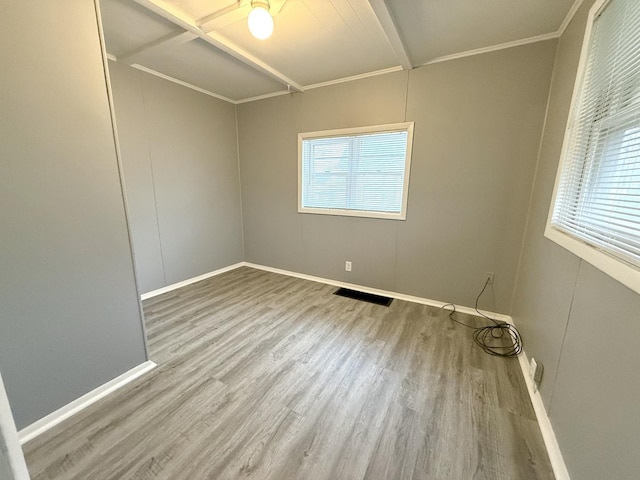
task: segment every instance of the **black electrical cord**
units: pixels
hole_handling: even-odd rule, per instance
[[[473,336],[474,342],[488,354],[501,357],[517,357],[523,350],[523,343],[522,338],[516,327],[510,324],[496,321],[478,310],[478,303],[480,298],[486,289],[490,279],[488,277],[482,289],[476,298],[475,303],[475,309],[478,314],[486,319],[490,320],[492,324],[479,327],[475,327],[462,322],[455,318],[456,310],[455,305],[450,303],[442,306],[441,309],[449,310],[445,307],[453,307],[449,314],[449,318],[456,323],[473,330]],[[505,338],[510,338],[509,344],[505,345]]]

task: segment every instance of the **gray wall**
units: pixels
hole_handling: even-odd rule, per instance
[[[640,466],[638,447],[640,443],[640,384],[637,366],[640,362],[640,296],[620,284],[543,236],[564,134],[588,12],[593,0],[586,0],[562,37],[559,45],[546,125],[544,133],[514,300],[513,317],[525,337],[527,353],[545,364],[545,372],[541,392],[563,454],[572,478],[583,480],[608,478],[623,479],[639,478]]]
[[[235,108],[231,104],[114,62],[109,63],[119,137],[140,291],[146,292],[202,274],[243,260],[243,248]]]
[[[237,106],[245,236],[245,257],[247,261],[348,282],[472,306],[487,272],[495,272],[495,286],[487,292],[480,306],[502,312],[509,312],[556,48],[555,40],[422,67],[410,72],[399,72]],[[297,136],[299,132],[406,121],[415,121],[414,149],[411,170],[407,221],[400,221],[305,214],[297,214]],[[345,259],[353,261],[353,272],[344,272]]]
[[[111,123],[94,6],[92,1],[4,2],[0,19],[0,63],[2,67],[0,97],[0,226],[0,368],[18,428],[22,428],[146,360],[142,325]],[[28,22],[32,34],[25,34],[25,18]]]

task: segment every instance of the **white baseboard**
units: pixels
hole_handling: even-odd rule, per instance
[[[432,306],[439,308],[450,303],[430,299],[359,285],[300,273],[253,263],[249,262],[240,262],[235,264],[155,290],[141,295],[141,300],[145,300],[177,289],[226,272],[245,266],[252,268],[270,272],[340,287],[349,288],[368,293],[390,297],[401,300]],[[500,313],[483,310],[478,310],[483,314],[487,315],[495,319],[507,322],[511,322],[511,317]],[[464,306],[456,305],[456,310],[459,312],[474,315],[478,315],[474,308]]]
[[[211,272],[179,282],[142,294],[141,295],[141,300],[145,300],[171,291],[209,278],[238,268],[246,264],[245,262],[241,262],[225,267],[221,268]]]
[[[39,420],[24,428],[18,432],[20,443],[24,444],[55,426],[94,403],[156,367],[155,363],[151,361],[146,361],[73,401]]]
[[[20,443],[14,420],[4,386],[1,374],[0,375],[0,478],[10,478],[16,480],[29,480],[29,475],[23,452],[20,447]]]
[[[247,262],[243,262],[243,266],[247,266],[253,268],[303,279],[356,290],[377,295],[385,296],[397,299],[431,306],[439,308],[450,303],[433,300],[421,297],[404,294],[396,292],[378,289],[324,278],[280,269],[261,265]],[[482,313],[496,320],[511,322],[511,317],[503,314],[482,310],[478,310]],[[474,308],[456,305],[456,311],[477,316],[477,313]]]
[[[525,381],[529,395],[531,399],[548,455],[553,469],[556,480],[570,480],[569,473],[565,463],[551,423],[546,411],[540,391],[534,388],[534,384],[529,374],[529,359],[524,350],[518,358],[519,362]]]

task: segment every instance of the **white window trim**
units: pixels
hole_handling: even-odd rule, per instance
[[[610,0],[597,0],[590,11],[581,51],[577,74],[574,86],[572,99],[564,137],[559,166],[556,175],[554,190],[550,205],[544,236],[571,252],[637,293],[640,293],[640,270],[618,258],[612,256],[598,248],[584,242],[556,228],[552,224],[553,213],[563,168],[568,160],[570,133],[574,123],[579,101],[579,97],[584,78],[590,42],[595,18],[606,6]]]
[[[351,216],[369,218],[400,220],[406,220],[408,194],[412,151],[414,122],[405,122],[401,123],[368,126],[298,133],[298,212],[303,213],[341,216]],[[407,145],[404,175],[402,207],[400,213],[390,213],[359,210],[337,209],[311,208],[302,206],[302,148],[303,140],[310,138],[336,137],[372,133],[380,133],[398,131],[403,131],[407,130]]]

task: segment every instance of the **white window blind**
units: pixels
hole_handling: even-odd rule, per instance
[[[411,148],[412,123],[330,131],[299,134],[299,166],[300,170],[299,201],[299,211],[303,212],[404,219],[406,215],[406,205]]]
[[[582,77],[577,86],[565,142],[550,223],[552,227],[636,268],[640,267],[640,0],[610,0],[594,6],[588,48],[583,55]]]

